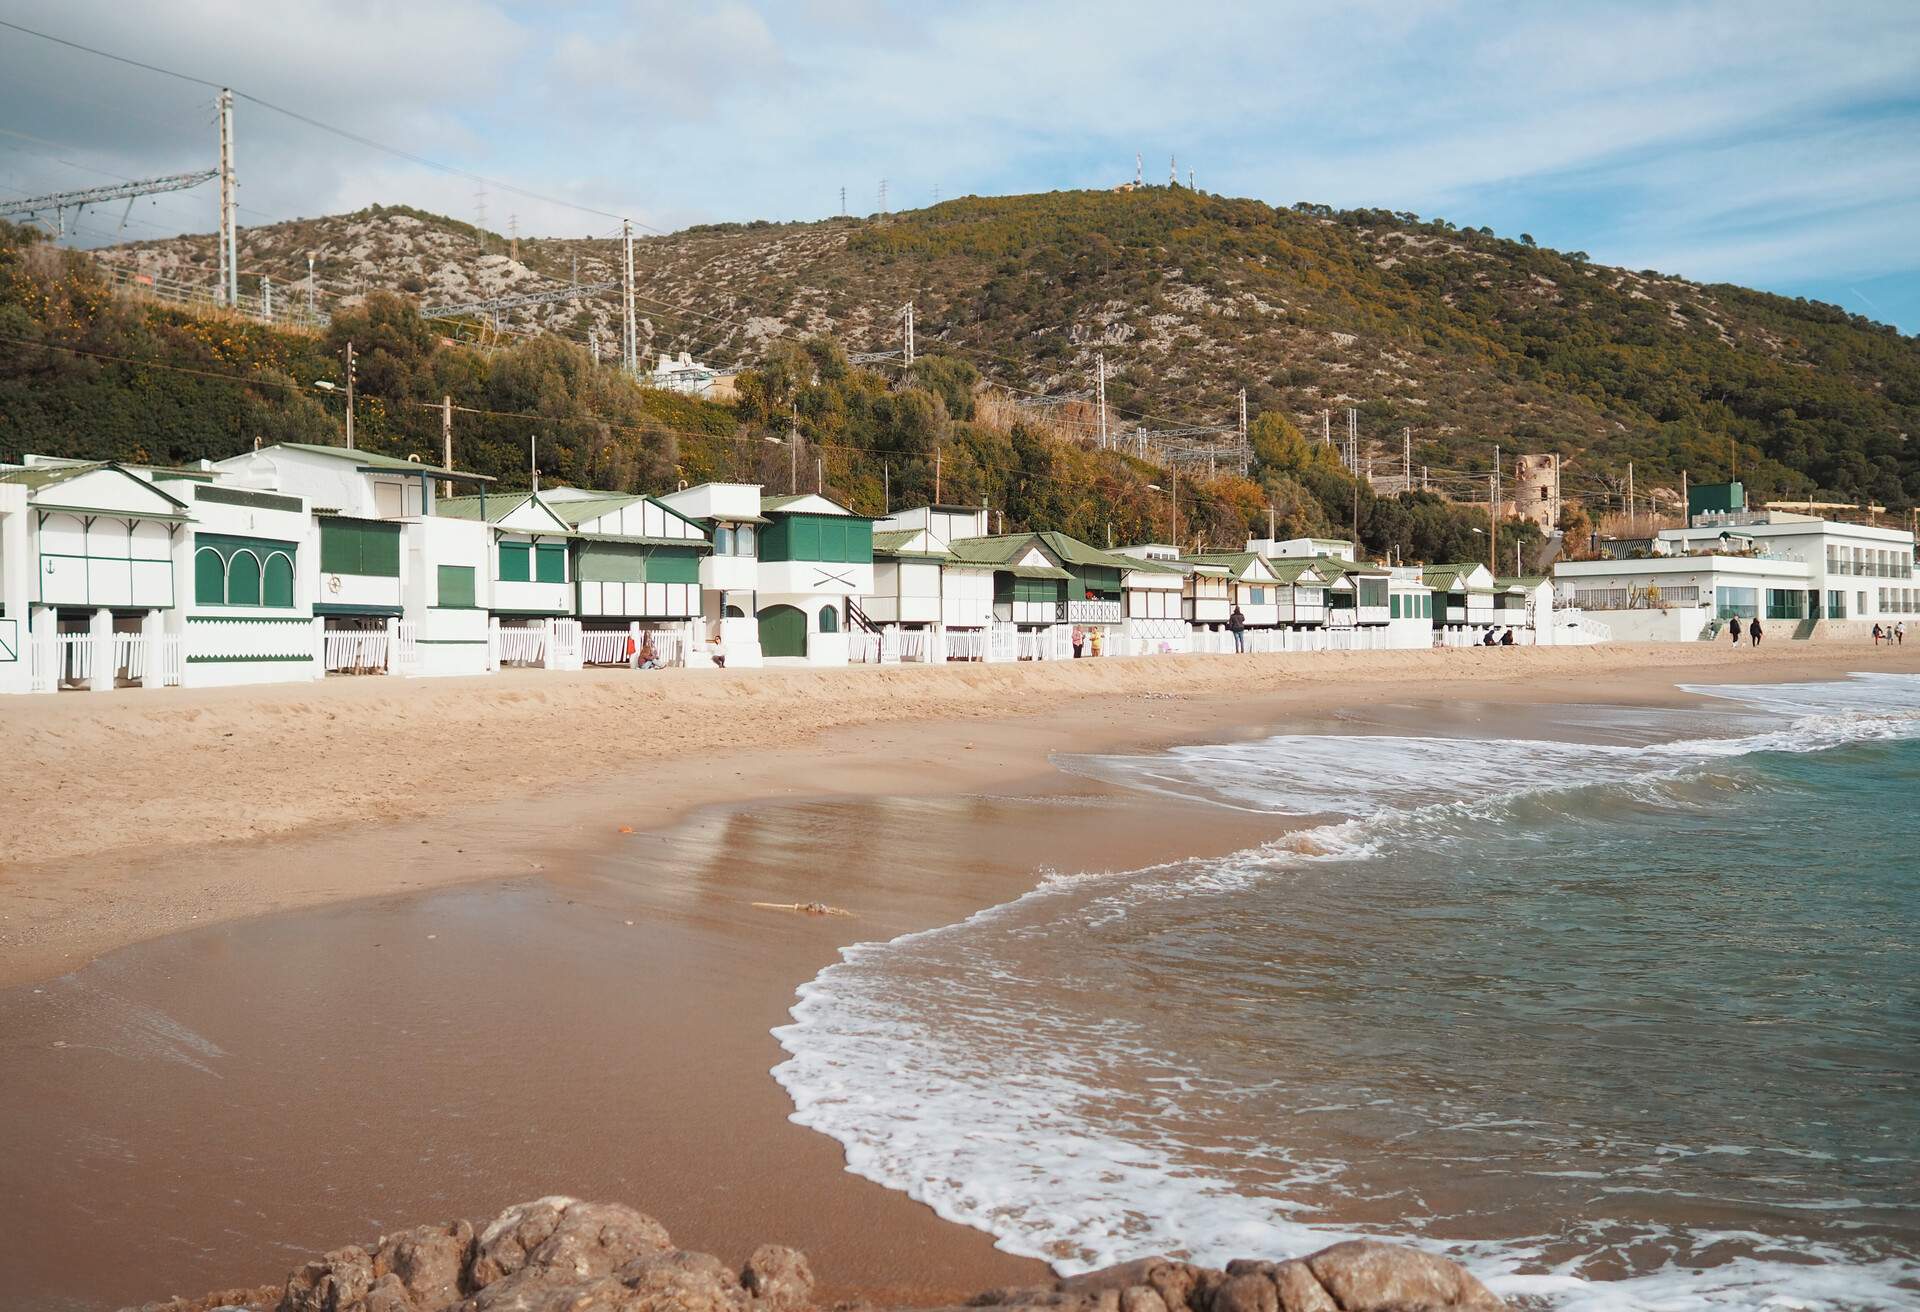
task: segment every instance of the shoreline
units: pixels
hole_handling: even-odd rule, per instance
[[[995,1250],[991,1238],[847,1171],[839,1143],[792,1123],[788,1097],[767,1072],[786,1056],[773,1036],[801,986],[850,944],[948,924],[1029,891],[1045,870],[1115,870],[1239,850],[1311,821],[1199,811],[1055,769],[1054,752],[1142,751],[1292,730],[1363,729],[1407,706],[1458,705],[1455,726],[1521,723],[1533,704],[1698,705],[1674,684],[1828,678],[1875,667],[1920,672],[1920,662],[1826,648],[1801,659],[1617,662],[1614,671],[1499,662],[1442,681],[1421,661],[1316,681],[1255,671],[1246,691],[1224,690],[1220,657],[1185,677],[1126,689],[1063,690],[1058,704],[1000,718],[870,718],[765,750],[679,757],[593,783],[524,814],[471,805],[404,822],[306,830],[273,839],[177,846],[155,859],[52,861],[0,871],[0,1024],[43,1068],[0,1075],[0,1106],[88,1093],[115,1106],[86,1108],[71,1140],[100,1120],[134,1143],[184,1139],[142,1154],[120,1216],[61,1155],[62,1135],[28,1114],[0,1139],[24,1186],[0,1195],[0,1230],[21,1246],[0,1261],[23,1274],[76,1269],[89,1228],[106,1224],[137,1248],[192,1221],[222,1245],[247,1224],[261,1233],[215,1264],[159,1246],[147,1260],[178,1275],[124,1292],[132,1300],[282,1275],[289,1255],[437,1215],[470,1215],[544,1192],[619,1199],[658,1216],[686,1246],[737,1257],[763,1238],[794,1244],[817,1262],[826,1296],[936,1304],[984,1287],[1044,1280],[1042,1264]],[[568,1056],[566,1077],[484,1064],[441,1089],[431,1072],[472,1059],[434,1050],[418,1070],[361,1049],[403,1015],[480,1012],[488,1052]],[[387,1182],[396,1153],[428,1139],[435,1161],[470,1145],[440,1139],[489,1114],[499,1099],[542,1108],[509,1160],[467,1176]],[[125,997],[221,1054],[150,1063],[136,1090],[121,1055],[85,1042],[88,1025],[118,1035],[126,1018],[87,1010]],[[366,1131],[355,1107],[335,1107],[341,1080],[369,1107],[400,1107],[358,1155],[317,1168],[283,1140],[335,1144]],[[213,1093],[205,1068],[217,1073],[217,1106],[280,1106],[289,1129],[224,1127],[213,1144],[195,1143],[191,1127]],[[223,1155],[274,1162],[287,1211],[257,1224]],[[819,900],[850,908],[852,917],[806,917],[753,906]],[[16,952],[20,908],[65,931]],[[146,1211],[183,1171],[194,1206],[155,1216]],[[333,1083],[308,1095],[300,1066],[318,1052]],[[112,900],[93,902],[118,868],[131,883]]]
[[[1360,705],[1371,694],[1557,702],[1624,687],[1650,704],[1678,704],[1674,683],[1840,677],[1852,670],[1920,670],[1920,652],[1828,646],[1753,654],[1718,646],[1600,647],[1161,658],[1017,666],[730,672],[591,672],[399,683],[373,679],[160,693],[72,694],[5,706],[16,762],[0,783],[0,810],[39,822],[10,834],[0,861],[0,987],[56,976],[114,949],[186,929],[305,907],[529,875],[678,823],[701,808],[800,798],[943,795],[1052,777],[1052,750],[1134,752],[1256,734],[1275,719]],[[380,864],[342,858],[342,844],[376,842]]]

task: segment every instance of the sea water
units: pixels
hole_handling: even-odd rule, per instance
[[[1452,1252],[1503,1294],[1556,1309],[1920,1306],[1920,677],[1866,676],[1831,684],[1699,688],[1719,711],[1543,710],[1522,738],[1296,735],[1140,757],[1062,760],[1064,768],[1214,806],[1305,814],[1317,822],[1286,840],[1226,858],[1048,882],[1032,894],[949,927],[854,949],[802,990],[777,1071],[802,1122],[841,1141],[850,1168],[1070,1273],[1161,1251],[1205,1261],[1301,1253],[1345,1237],[1384,1236]]]

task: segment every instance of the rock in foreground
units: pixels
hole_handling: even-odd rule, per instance
[[[712,1256],[675,1249],[659,1222],[622,1204],[592,1203],[554,1196],[512,1206],[478,1232],[468,1221],[416,1228],[380,1238],[372,1247],[351,1246],[331,1251],[291,1272],[284,1285],[147,1304],[141,1312],[604,1312],[812,1312],[814,1279],[804,1254],[765,1244],[736,1272]],[[1456,1263],[1399,1245],[1349,1241],[1288,1262],[1237,1260],[1222,1271],[1163,1258],[1144,1259],[1042,1286],[991,1291],[972,1299],[970,1306],[1069,1312],[1501,1312],[1505,1305]]]

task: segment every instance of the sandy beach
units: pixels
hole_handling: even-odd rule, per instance
[[[1028,890],[1045,871],[1100,871],[1245,848],[1289,827],[1276,816],[1207,816],[1056,771],[1052,753],[1136,750],[1367,721],[1412,704],[1492,722],[1543,703],[1677,704],[1676,683],[1833,678],[1855,670],[1920,671],[1920,652],[1782,645],[1774,649],[1604,647],[1117,661],[1009,668],[546,674],[428,683],[335,680],[319,686],[21,699],[0,708],[16,760],[0,787],[13,825],[0,877],[0,1028],[17,1057],[0,1083],[11,1117],[0,1148],[19,1167],[0,1199],[1,1264],[18,1277],[0,1306],[37,1306],[62,1293],[84,1308],[277,1278],[302,1255],[387,1226],[488,1211],[540,1192],[619,1198],[659,1215],[680,1243],[735,1258],[765,1239],[806,1249],[830,1293],[925,1303],[1036,1275],[1036,1265],[843,1170],[838,1144],[789,1123],[786,1096],[768,1076],[792,993],[848,945],[948,923]],[[817,901],[851,913],[817,918],[754,905]],[[75,1157],[73,1128],[112,1126]],[[89,1260],[111,1233],[119,1260]]]

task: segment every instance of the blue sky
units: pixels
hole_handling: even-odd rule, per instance
[[[0,0],[0,17],[219,82],[423,156],[664,230],[711,220],[812,217],[874,210],[882,177],[895,210],[945,197],[1110,185],[1131,175],[1139,151],[1150,179],[1165,180],[1171,155],[1206,191],[1414,211],[1586,252],[1599,261],[1812,296],[1920,333],[1920,3],[1507,4],[1503,3],[1181,4],[895,3],[885,0],[504,3],[178,0],[148,7],[93,0]],[[212,158],[211,92],[0,31],[0,186],[27,193],[201,166]],[[530,233],[608,232],[609,219],[507,193],[358,147],[242,102],[236,129],[244,224],[394,201],[421,206]],[[137,205],[129,236],[209,228],[214,200],[206,190]],[[119,215],[94,213],[84,240],[98,240]]]

